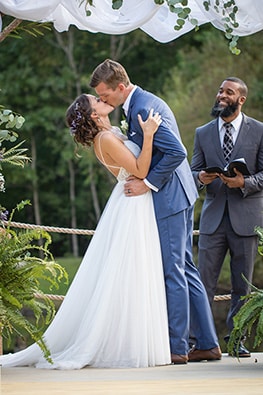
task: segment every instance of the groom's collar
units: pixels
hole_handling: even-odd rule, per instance
[[[133,94],[137,88],[137,84],[136,86],[135,84],[132,90],[129,94],[122,107],[125,114],[127,116],[130,103],[131,98]]]

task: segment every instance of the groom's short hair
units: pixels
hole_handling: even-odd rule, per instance
[[[106,59],[103,63],[99,64],[93,72],[91,78],[90,83],[90,87],[95,88],[97,87],[99,83],[103,82],[109,87],[114,90],[116,89],[119,83],[121,83],[127,86],[130,84],[130,80],[126,71],[124,67],[119,63],[110,59]]]

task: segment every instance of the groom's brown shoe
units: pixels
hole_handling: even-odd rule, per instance
[[[220,348],[219,346],[208,350],[201,350],[194,348],[188,353],[188,361],[191,362],[199,362],[204,360],[211,361],[216,360],[220,360],[222,357],[222,353]]]
[[[188,360],[188,356],[186,355],[175,354],[171,354],[171,358],[172,364],[187,364]]]

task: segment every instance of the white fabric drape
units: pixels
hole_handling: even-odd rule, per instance
[[[112,10],[112,0],[94,0],[94,7],[90,7],[91,16],[86,16],[85,7],[85,1],[80,6],[81,0],[0,0],[0,12],[21,19],[33,21],[49,21],[53,23],[56,30],[60,32],[68,30],[70,25],[74,25],[81,30],[86,30],[94,33],[99,32],[107,34],[124,34],[136,29],[140,28],[157,41],[164,43],[171,41],[190,31],[194,28],[190,22],[186,22],[183,28],[179,31],[173,30],[176,23],[177,15],[170,12],[166,3],[160,6],[155,4],[154,0],[125,0],[122,7],[118,10]],[[236,0],[239,10],[237,16],[238,28],[235,29],[234,33],[240,36],[244,36],[254,33],[263,29],[263,0]],[[209,11],[205,11],[203,4],[203,0],[189,0],[189,6],[192,10],[191,17],[197,19],[200,25],[209,22],[214,25],[217,29],[224,30],[224,24],[221,14],[215,11],[213,6],[214,0],[211,1],[211,6]]]

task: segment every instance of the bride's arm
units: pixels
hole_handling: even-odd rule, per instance
[[[104,133],[101,137],[100,142],[100,146],[103,157],[108,166],[116,166],[125,168],[129,173],[139,178],[144,178],[148,173],[151,161],[153,137],[161,122],[161,116],[157,113],[153,116],[153,110],[151,110],[147,119],[144,122],[139,114],[138,119],[143,132],[143,144],[141,152],[137,159],[120,140],[110,133]]]

